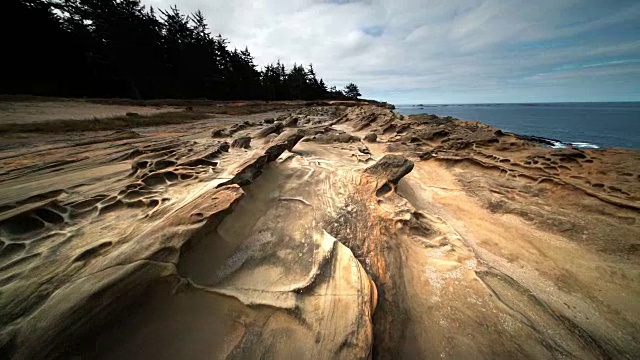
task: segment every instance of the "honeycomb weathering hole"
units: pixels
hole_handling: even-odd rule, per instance
[[[9,243],[4,246],[0,252],[0,260],[4,260],[8,259],[10,260],[16,257],[16,255],[25,251],[28,245],[21,243]],[[7,264],[0,267],[0,270],[6,269],[11,262]]]
[[[103,250],[112,246],[114,244],[110,241],[107,241],[85,250],[74,259],[74,262],[76,262],[88,260],[94,257]]]
[[[170,172],[165,172],[164,175],[165,179],[169,182],[174,182],[178,181],[179,177],[175,172],[174,172],[168,171]]]
[[[388,182],[384,184],[376,191],[376,196],[379,197],[381,197],[387,194],[393,190],[393,188]]]
[[[53,224],[60,224],[64,222],[64,217],[58,213],[54,211],[47,209],[38,209],[35,211],[35,215],[39,218],[48,223]]]
[[[156,161],[153,165],[153,168],[156,170],[161,170],[170,167],[174,166],[178,163],[176,161],[167,159],[163,159],[165,160],[160,160]]]
[[[18,215],[18,216],[8,219],[4,221],[0,224],[0,229],[7,233],[11,235],[21,235],[36,231],[43,229],[45,225],[44,221],[38,218],[28,215]]]
[[[164,174],[160,173],[153,173],[142,180],[145,185],[150,186],[155,186],[164,185],[166,184],[166,180]]]

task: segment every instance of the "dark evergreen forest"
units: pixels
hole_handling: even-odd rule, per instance
[[[360,95],[357,86],[351,83],[342,91],[327,87],[322,78],[318,77],[312,66],[295,65],[289,70],[280,62],[259,68],[248,49],[240,50],[229,48],[228,40],[221,35],[213,36],[202,13],[184,14],[175,6],[168,9],[155,9],[141,5],[139,0],[3,0],[4,9],[0,14],[0,35],[3,52],[3,66],[0,93],[74,97],[117,97],[139,99],[180,98],[185,99],[202,98],[218,100],[298,100],[356,98]]]

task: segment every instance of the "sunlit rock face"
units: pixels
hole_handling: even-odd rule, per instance
[[[221,118],[124,132],[35,136],[30,146],[9,142],[0,153],[0,357],[19,359],[71,357],[115,359],[182,358],[388,359],[403,358],[632,358],[640,352],[640,212],[640,154],[618,149],[592,151],[548,149],[482,124],[432,116],[401,116],[386,108],[368,105],[307,107],[283,112]]]

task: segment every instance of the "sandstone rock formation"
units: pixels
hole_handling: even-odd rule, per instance
[[[247,136],[243,136],[241,137],[235,138],[231,144],[232,149],[233,148],[239,148],[250,149],[251,137]]]
[[[377,134],[375,133],[369,133],[363,137],[363,141],[364,140],[368,142],[376,142],[377,140]]]
[[[51,135],[36,137],[30,147],[6,138],[0,157],[0,358],[18,359],[69,357],[116,359],[237,358],[353,359],[430,358],[634,358],[640,351],[640,172],[640,153],[622,149],[596,150],[550,149],[482,124],[432,116],[401,116],[384,106],[323,106],[271,113],[204,120],[187,126],[171,125],[125,132]]]

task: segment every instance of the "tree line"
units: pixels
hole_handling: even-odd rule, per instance
[[[139,99],[170,98],[203,98],[221,100],[298,100],[358,98],[360,94],[357,86],[351,83],[342,90],[327,86],[316,74],[312,65],[305,66],[296,64],[289,70],[279,61],[259,69],[248,49],[230,49],[228,41],[221,35],[213,36],[202,13],[184,14],[176,6],[159,10],[141,5],[140,0],[5,0],[4,9],[0,15],[0,36],[3,48],[4,67],[0,88],[0,93],[76,97],[125,97]]]

